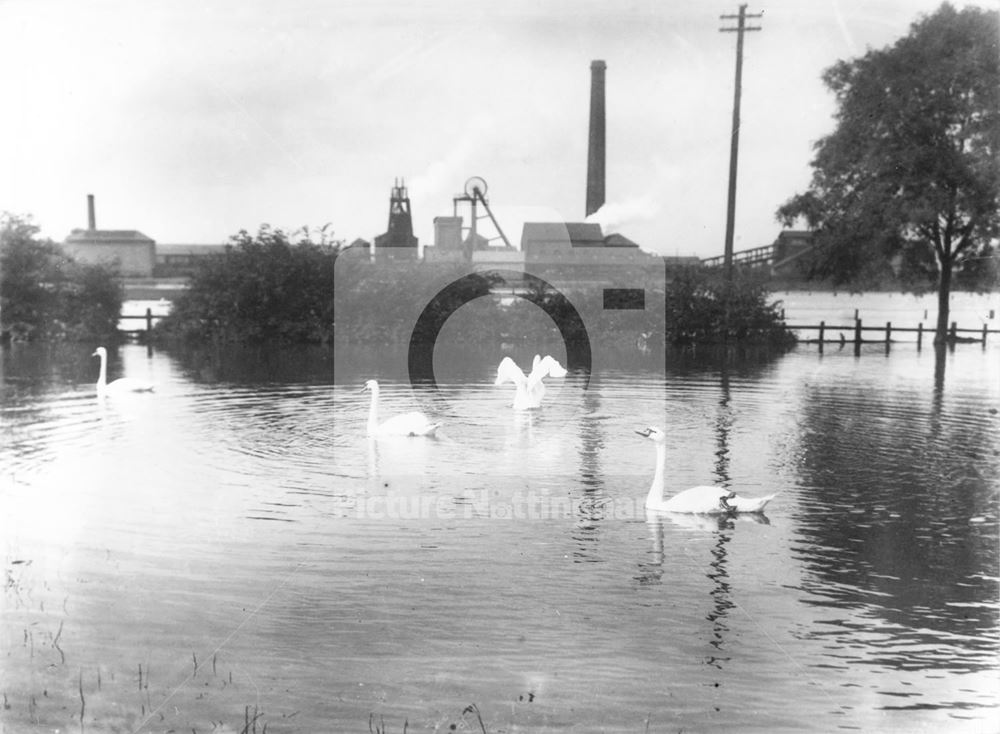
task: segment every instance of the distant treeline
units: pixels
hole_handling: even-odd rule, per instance
[[[475,324],[458,338],[482,344],[514,340],[540,341],[560,334],[555,322],[570,323],[560,317],[560,309],[570,308],[557,289],[537,285],[526,296],[501,298],[490,292],[499,284],[496,274],[470,274],[463,265],[406,261],[371,263],[362,253],[311,240],[306,232],[295,241],[283,231],[264,226],[254,235],[240,231],[227,253],[207,257],[190,280],[189,287],[175,303],[172,312],[155,327],[155,339],[162,341],[233,343],[330,343],[335,336],[343,343],[391,344],[411,340],[417,316],[423,313],[422,328],[434,331],[461,306],[465,323]],[[795,340],[783,327],[778,305],[768,303],[769,293],[762,283],[740,279],[729,286],[716,275],[696,269],[673,273],[664,293],[664,273],[640,269],[628,274],[629,285],[655,291],[666,302],[663,318],[651,313],[646,320],[628,311],[607,311],[584,321],[590,337],[651,345],[664,340],[675,343],[734,341],[785,344]],[[553,271],[552,282],[563,283],[573,275]],[[537,318],[537,306],[543,306],[555,321]],[[572,299],[586,290],[578,285]]]
[[[575,339],[574,329],[584,328],[590,338],[621,345],[734,341],[785,345],[793,341],[763,283],[740,279],[728,286],[713,272],[695,269],[672,272],[665,285],[664,272],[641,267],[613,266],[619,282],[650,294],[651,301],[665,304],[663,314],[629,310],[580,309],[581,302],[600,298],[600,288],[592,284],[602,265],[550,269],[525,292],[497,296],[506,284],[496,273],[470,274],[464,265],[406,261],[370,263],[363,253],[309,237],[308,230],[296,237],[265,225],[254,236],[244,231],[234,236],[226,253],[203,257],[185,292],[175,302],[171,313],[157,324],[151,338],[161,343],[182,342],[195,344],[332,343],[389,344],[431,338],[461,306],[461,332],[450,336],[470,343],[543,342],[556,338]],[[121,277],[115,266],[78,263],[58,244],[38,237],[39,230],[29,219],[5,215],[0,220],[0,327],[5,337],[21,340],[67,340],[114,342],[123,300]],[[568,317],[575,307],[584,312],[582,322]],[[551,318],[538,318],[540,306]],[[413,330],[419,314],[425,316]]]

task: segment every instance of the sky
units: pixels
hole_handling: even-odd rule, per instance
[[[591,60],[606,61],[606,203],[595,219],[654,253],[711,257],[724,251],[737,34],[720,32],[739,4],[714,0],[430,0],[217,0],[0,0],[0,86],[5,92],[0,123],[0,211],[32,217],[43,235],[58,241],[87,224],[87,194],[95,195],[97,228],[138,230],[161,244],[221,244],[241,230],[255,231],[264,223],[290,231],[325,226],[338,240],[371,239],[387,229],[390,191],[398,178],[408,187],[415,233],[423,244],[433,243],[433,217],[454,214],[453,199],[472,175],[486,179],[490,205],[507,237],[517,246],[524,221],[584,221]],[[820,76],[831,65],[895,43],[921,15],[935,12],[940,0],[772,0],[747,6],[762,30],[745,35],[734,250],[771,244],[781,230],[775,209],[809,185],[814,142],[833,131],[835,103]],[[479,227],[488,237],[496,234],[486,219]],[[955,7],[996,4],[953,1]]]

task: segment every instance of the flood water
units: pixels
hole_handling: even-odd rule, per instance
[[[1000,501],[1000,344],[961,344],[939,356],[930,347],[865,345],[863,353],[805,344],[786,354],[682,352],[668,354],[666,375],[635,367],[581,381],[579,374],[553,381],[542,409],[518,416],[510,408],[512,386],[493,387],[498,354],[436,354],[438,390],[412,388],[394,355],[358,353],[356,370],[333,373],[332,354],[320,348],[174,355],[132,344],[111,352],[110,374],[152,379],[157,392],[98,401],[93,347],[6,346],[0,355],[0,550],[5,582],[0,609],[0,732],[243,732],[467,731],[508,732],[995,732],[1000,700]],[[669,432],[667,491],[716,482],[748,496],[778,492],[763,517],[648,516],[641,507],[653,473],[654,447],[634,430],[659,425]],[[368,396],[359,387],[369,376],[381,379],[381,417],[420,408],[443,423],[436,439],[367,439]]]

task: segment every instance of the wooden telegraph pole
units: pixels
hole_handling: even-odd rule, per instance
[[[764,14],[746,14],[746,4],[740,4],[738,15],[720,15],[721,20],[737,20],[737,28],[726,27],[720,28],[720,32],[737,32],[737,44],[734,99],[728,188],[727,217],[724,257],[724,269],[726,282],[731,282],[733,273],[733,247],[736,191],[738,148],[739,135],[743,44],[744,33],[750,31],[760,31],[761,27],[751,27],[746,25],[746,18],[761,18]]]

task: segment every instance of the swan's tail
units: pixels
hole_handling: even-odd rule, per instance
[[[756,513],[763,512],[768,504],[777,494],[772,494],[763,497],[755,498],[748,498],[738,497],[729,501],[730,505],[734,507],[738,512],[749,513]]]

